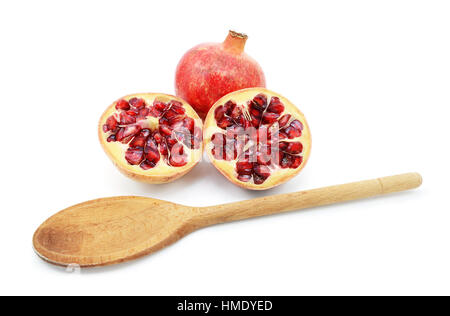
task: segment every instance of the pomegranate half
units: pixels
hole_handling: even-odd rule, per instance
[[[309,157],[311,148],[311,136],[309,128],[304,116],[300,110],[287,99],[276,93],[263,88],[250,88],[230,93],[217,101],[210,110],[205,120],[203,137],[206,151],[214,166],[227,178],[235,184],[248,189],[263,190],[271,188],[287,181],[299,173],[305,165]]]
[[[258,63],[244,52],[244,48],[247,38],[245,34],[229,31],[228,35],[223,43],[207,43],[196,46],[189,50],[181,59],[176,70],[175,83],[176,95],[186,100],[197,112],[202,119],[204,119],[210,108],[218,99],[227,94],[234,91],[246,88],[255,87],[265,87],[265,77],[261,68]]]
[[[109,106],[101,117],[98,129],[99,139],[105,152],[122,173],[134,179],[151,183],[163,183],[172,181],[182,176],[192,169],[200,161],[202,154],[202,121],[190,105],[183,100],[171,95],[151,93],[144,93],[125,96]]]

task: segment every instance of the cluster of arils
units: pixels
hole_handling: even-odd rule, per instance
[[[230,99],[222,105],[215,107],[214,116],[217,126],[224,131],[214,133],[211,137],[212,146],[211,153],[215,159],[235,162],[235,171],[240,182],[249,182],[252,178],[255,185],[263,184],[278,168],[284,169],[289,168],[294,169],[299,168],[303,161],[303,144],[298,140],[302,135],[303,123],[288,113],[284,114],[286,108],[278,96],[272,96],[269,101],[265,94],[259,93],[244,105],[239,105]]]
[[[143,98],[134,97],[128,100],[121,99],[115,103],[115,112],[108,117],[102,127],[104,133],[107,133],[107,142],[120,142],[127,145],[124,155],[127,162],[131,165],[138,165],[144,170],[154,168],[162,158],[165,164],[174,167],[182,167],[188,163],[188,155],[187,150],[200,149],[201,145],[202,131],[201,127],[196,126],[194,119],[186,115],[186,111],[182,103],[176,100],[165,102],[156,100],[148,106]]]

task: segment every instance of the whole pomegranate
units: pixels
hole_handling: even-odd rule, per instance
[[[191,49],[183,56],[178,65],[176,71],[175,85],[176,95],[187,101],[197,112],[202,119],[204,119],[212,105],[221,97],[231,92],[245,88],[258,87],[265,87],[265,77],[261,68],[258,63],[244,52],[244,48],[247,38],[245,34],[229,31],[228,35],[223,43],[207,43],[196,46]]]

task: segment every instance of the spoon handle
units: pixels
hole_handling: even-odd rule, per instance
[[[407,190],[419,187],[422,182],[422,177],[417,173],[407,173],[403,174],[356,182],[291,193],[270,196],[210,207],[199,208],[199,212],[195,219],[200,226],[207,226],[220,223],[238,220],[307,208],[354,200]]]

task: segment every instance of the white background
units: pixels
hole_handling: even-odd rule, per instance
[[[2,148],[1,152],[0,273],[0,294],[136,294],[159,295],[291,295],[340,294],[345,295],[450,294],[449,122],[450,90],[450,3],[443,1],[242,1],[2,1],[0,5],[0,93]],[[97,122],[104,109],[117,98],[135,92],[174,92],[174,73],[178,60],[187,49],[201,42],[222,42],[230,28],[249,34],[246,51],[258,61],[265,71],[268,87],[288,97],[305,113],[312,131],[313,147],[309,163],[300,175],[286,184],[265,192],[245,191],[228,182],[205,160],[184,178],[170,184],[152,185],[133,182],[118,172],[101,149],[96,134]],[[400,173],[419,171],[425,180],[421,189],[385,197],[215,226],[195,232],[167,249],[134,262],[72,274],[41,261],[32,251],[31,240],[34,231],[47,217],[72,204],[99,197],[121,195],[142,195],[189,205],[203,206]]]

